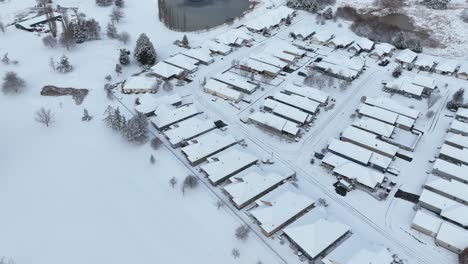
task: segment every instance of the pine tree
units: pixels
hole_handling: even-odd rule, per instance
[[[144,114],[140,113],[137,113],[134,117],[127,122],[123,130],[122,129],[122,134],[128,141],[138,143],[144,143],[148,138],[148,125],[149,123],[147,118]]]
[[[189,41],[187,37],[187,35],[184,35],[182,40],[182,44],[186,47],[190,46],[189,45]]]
[[[150,159],[150,163],[154,165],[156,161],[153,155],[151,155]]]
[[[110,22],[107,25],[106,29],[106,33],[109,38],[114,39],[118,38],[119,35],[118,34],[116,26],[115,27],[114,23]]]
[[[125,4],[124,0],[115,0],[115,3],[114,1],[115,6],[119,7],[120,8],[124,7],[125,5]]]
[[[92,120],[93,117],[89,115],[89,113],[87,109],[84,109],[82,119],[82,121],[88,121]]]
[[[122,66],[120,64],[116,64],[115,71],[118,75],[122,73]]]
[[[104,113],[106,117],[103,120],[106,124],[108,126],[114,130],[117,131],[122,131],[125,126],[126,122],[125,118],[120,112],[119,108],[114,108],[110,106],[109,105]]]
[[[63,73],[67,73],[72,71],[73,70],[73,66],[71,65],[67,56],[63,55],[60,60],[56,68],[59,72]]]
[[[139,37],[137,41],[136,46],[134,51],[134,55],[137,61],[142,65],[153,65],[156,61],[156,52],[153,45],[149,39],[146,34],[142,33]]]
[[[126,49],[120,49],[120,54],[119,61],[121,65],[126,65],[130,64],[130,51],[129,51]]]

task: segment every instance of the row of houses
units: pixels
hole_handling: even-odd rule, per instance
[[[395,60],[399,63],[405,68],[409,68],[414,67],[420,70],[427,71],[435,72],[440,74],[449,75],[455,75],[459,78],[463,79],[468,80],[468,61],[461,62],[453,60],[448,60],[424,54],[419,54],[412,51],[407,48],[399,53]]]
[[[424,97],[429,97],[432,93],[432,92],[438,88],[434,79],[426,76],[416,75],[412,78],[404,78],[394,79],[388,82],[383,82],[384,86],[383,90],[394,93],[398,93],[403,95],[409,97],[415,98],[420,100]]]
[[[411,226],[415,229],[429,236],[434,237],[436,244],[441,246],[458,254],[468,247],[468,134],[466,129],[468,124],[464,116],[466,115],[466,109],[461,108],[455,116],[449,129],[438,157],[433,164],[432,174],[424,185],[418,203],[421,208],[416,214]]]
[[[366,65],[366,61],[361,57],[350,57],[345,54],[340,53],[336,52],[330,52],[323,50],[319,52],[312,63],[306,67],[316,70],[334,77],[346,80],[351,81],[357,78],[364,70]]]

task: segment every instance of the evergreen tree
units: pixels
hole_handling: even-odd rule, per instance
[[[117,131],[122,131],[125,126],[126,122],[125,118],[120,112],[119,108],[114,108],[110,106],[108,106],[104,114],[105,114],[105,118],[103,120],[106,124],[108,126],[114,130]]]
[[[124,0],[115,0],[114,4],[116,4],[114,5],[120,8],[124,7],[125,3]]]
[[[118,34],[116,26],[115,27],[114,23],[110,22],[107,25],[106,29],[106,33],[108,37],[114,39],[118,38],[119,35]]]
[[[8,72],[4,75],[6,76],[3,79],[4,81],[2,85],[2,89],[3,93],[7,94],[12,93],[17,93],[23,88],[26,86],[26,82],[21,78],[14,72]]]
[[[148,125],[149,123],[147,118],[145,115],[141,113],[137,113],[134,117],[127,122],[126,125],[122,131],[123,136],[129,141],[131,142],[140,143],[144,143],[148,138]]]
[[[71,65],[67,56],[63,55],[60,60],[60,61],[55,69],[62,73],[67,73],[72,71],[73,70],[73,66]]]
[[[130,64],[130,51],[129,51],[126,49],[120,49],[120,54],[119,61],[121,65],[126,65]]]
[[[153,45],[149,39],[146,34],[142,33],[139,37],[137,41],[136,46],[134,51],[134,55],[137,61],[142,65],[153,65],[156,61],[156,52]]]
[[[182,40],[182,44],[186,47],[190,46],[189,45],[189,41],[186,35],[184,35]]]
[[[122,66],[120,64],[116,64],[115,71],[117,74],[121,74],[122,72]]]

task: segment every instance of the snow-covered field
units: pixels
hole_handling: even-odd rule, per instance
[[[0,56],[7,52],[10,58],[19,61],[18,65],[0,65],[0,77],[9,71],[15,71],[27,81],[26,89],[18,95],[0,95],[1,124],[0,145],[0,256],[14,259],[17,264],[102,263],[152,263],[156,262],[175,263],[299,263],[298,258],[291,249],[274,238],[270,239],[263,236],[258,228],[244,213],[227,206],[218,210],[216,204],[219,199],[227,200],[219,189],[204,184],[182,195],[180,183],[189,174],[196,173],[197,168],[191,168],[179,151],[164,147],[154,151],[148,144],[139,146],[127,142],[102,123],[103,113],[108,105],[119,106],[129,118],[136,96],[114,93],[119,100],[109,101],[103,88],[106,75],[112,74],[112,82],[122,81],[140,70],[134,61],[118,76],[114,72],[120,49],[126,46],[103,35],[111,8],[97,7],[94,1],[61,0],[61,6],[74,7],[99,21],[103,30],[102,40],[87,42],[68,51],[63,48],[50,49],[44,46],[40,36],[10,27],[0,37]],[[322,89],[336,100],[335,108],[321,113],[315,123],[299,142],[290,142],[240,121],[250,108],[258,109],[263,98],[281,90],[286,84],[301,83],[304,79],[295,72],[281,77],[281,84],[264,85],[266,89],[253,93],[251,104],[243,102],[234,107],[203,92],[199,84],[204,77],[211,77],[229,69],[233,59],[241,59],[260,52],[276,42],[289,42],[288,30],[283,28],[270,38],[257,36],[253,48],[241,47],[226,57],[216,56],[214,65],[202,66],[191,77],[193,82],[171,92],[186,96],[208,118],[215,120],[221,119],[229,125],[228,133],[245,138],[248,150],[260,158],[273,157],[278,168],[297,171],[298,191],[316,199],[325,198],[329,204],[328,208],[316,208],[313,212],[341,221],[352,228],[353,239],[362,239],[363,248],[372,243],[388,248],[409,263],[455,263],[456,255],[435,245],[430,239],[409,228],[414,214],[412,203],[393,198],[396,187],[386,201],[378,201],[362,191],[354,191],[343,197],[337,195],[332,185],[334,178],[317,163],[311,166],[310,158],[353,121],[350,116],[358,106],[361,96],[390,96],[381,90],[381,81],[391,78],[394,61],[384,69],[369,59],[367,71],[344,91],[330,87]],[[395,163],[402,173],[394,178],[403,190],[418,194],[431,166],[426,162],[436,156],[451,119],[442,103],[454,91],[468,83],[454,77],[431,74],[436,80],[444,97],[432,108],[436,113],[432,120],[423,116],[428,110],[426,102],[395,95],[392,99],[406,106],[412,106],[423,113],[416,126],[426,133],[416,149],[414,162],[399,161]],[[127,1],[124,20],[118,25],[119,31],[128,31],[133,39],[126,47],[133,51],[135,41],[141,33],[147,33],[158,53],[158,62],[182,50],[171,43],[176,39],[181,39],[184,34],[170,31],[157,20],[157,0]],[[230,26],[222,26],[207,32],[187,33],[188,37],[194,46],[267,11],[270,7],[284,4],[284,0],[264,1],[252,12]],[[86,88],[91,91],[79,107],[68,97],[42,97],[39,90],[48,83],[63,87]],[[34,0],[0,2],[0,20],[6,23],[12,22],[14,14],[34,5]],[[56,60],[63,54],[67,54],[75,70],[66,74],[54,72],[48,65],[51,56]],[[330,22],[325,25],[316,25],[312,16],[300,11],[296,21],[309,21],[316,27],[345,35],[352,34],[349,29]],[[55,123],[49,128],[34,121],[34,113],[41,107],[51,108],[55,115]],[[247,241],[241,242],[234,237],[234,228],[248,222],[254,230]],[[80,121],[85,107],[94,118],[89,122]],[[459,33],[466,38],[460,47],[466,48],[467,31],[462,28]],[[231,252],[234,247],[240,250],[240,258],[234,259]],[[173,176],[180,182],[173,188],[168,183]],[[343,247],[348,256],[359,248]],[[407,77],[427,72],[403,72]],[[149,161],[151,153],[157,159],[153,166]]]

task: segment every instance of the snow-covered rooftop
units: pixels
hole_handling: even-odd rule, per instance
[[[385,176],[383,173],[377,171],[350,161],[334,168],[334,170],[332,171],[349,179],[356,179],[360,183],[372,189],[374,189],[377,185],[382,183]]]
[[[468,164],[468,149],[461,149],[445,144],[444,144],[440,150],[440,154],[447,156],[465,164]]]
[[[298,109],[280,102],[267,98],[264,102],[263,106],[267,108],[272,109],[273,113],[277,114],[290,120],[300,124],[304,124],[308,121],[309,117],[309,114]]]
[[[299,133],[299,129],[295,123],[287,120],[284,118],[275,115],[270,113],[256,112],[249,116],[249,120],[250,119],[265,126],[275,130],[279,132],[285,132],[291,135],[295,135],[295,136]]]
[[[147,93],[140,97],[139,98],[139,104],[135,106],[135,110],[141,113],[145,114],[149,114],[154,112],[159,106],[163,104],[170,105],[174,105],[178,104],[182,102],[182,100],[179,94],[167,95],[159,97],[157,97],[151,94]]]
[[[460,135],[461,134],[448,133],[445,139],[445,142],[448,144],[463,148],[468,148],[468,137]]]
[[[426,183],[425,186],[426,188],[435,190],[435,191],[439,192],[444,195],[449,197],[453,197],[465,203],[468,203],[468,185],[454,180],[447,180],[439,178],[434,180],[433,180]]]
[[[231,47],[224,44],[218,43],[214,41],[211,40],[204,42],[202,45],[203,48],[206,48],[212,52],[217,53],[219,53],[225,55],[231,53],[232,49]]]
[[[418,56],[416,53],[408,49],[406,49],[402,51],[397,55],[396,60],[405,63],[413,63],[416,59]]]
[[[421,67],[425,67],[432,68],[434,65],[439,60],[435,57],[430,55],[424,54],[419,54],[416,61],[414,63],[416,66]]]
[[[251,55],[250,56],[251,59],[255,60],[274,66],[282,69],[288,66],[290,64],[266,52],[261,52],[263,53],[255,53]]]
[[[450,129],[451,132],[464,135],[468,135],[468,123],[459,121],[455,119],[454,121],[453,119]]]
[[[385,84],[385,88],[397,91],[399,91],[413,95],[417,97],[421,97],[423,93],[424,89],[424,87],[414,84],[402,78],[398,79],[394,79],[390,81]]]
[[[326,30],[318,32],[314,36],[313,34],[312,40],[321,43],[326,42],[333,38],[334,34],[331,32]]]
[[[328,42],[328,44],[333,44],[336,46],[347,46],[353,43],[354,41],[354,39],[348,36],[344,35],[339,35],[337,36]]]
[[[352,126],[349,126],[343,131],[341,135],[343,139],[347,139],[357,143],[368,147],[369,148],[385,154],[391,157],[395,156],[399,149],[399,147],[393,145],[381,140],[377,139],[376,135],[357,128]]]
[[[438,234],[436,238],[436,239],[445,243],[453,247],[461,252],[462,251],[466,248],[468,247],[468,230],[462,228],[447,222],[443,222],[441,226]]]
[[[454,222],[459,224],[460,226],[464,227],[468,227],[468,206],[460,203],[456,205],[451,207],[445,208],[441,211],[441,216]]]
[[[241,29],[232,29],[230,30],[225,32],[217,36],[216,39],[218,42],[227,45],[242,45],[248,42],[253,41],[254,38],[248,33]]]
[[[252,216],[260,223],[259,225],[266,234],[270,235],[279,229],[283,227],[286,223],[299,214],[314,205],[315,201],[311,198],[305,195],[296,193],[289,190],[285,191],[274,197],[273,196],[278,190],[268,197],[264,197],[256,201],[258,206],[249,211]]]
[[[374,252],[367,249],[363,249],[351,257],[351,259],[344,264],[390,264],[394,263],[394,258],[393,258],[391,253],[385,248],[381,248],[378,252]]]
[[[281,183],[286,178],[276,173],[263,173],[251,172],[242,176],[235,176],[230,178],[231,183],[227,185],[223,188],[225,192],[229,195],[238,208],[242,208],[250,201],[257,198],[261,195],[275,186]]]
[[[436,84],[435,79],[434,79],[430,77],[418,74],[413,77],[412,82],[414,84],[428,89],[433,90],[436,88]]]
[[[412,109],[408,107],[403,106],[396,102],[391,99],[383,97],[375,98],[370,97],[366,97],[365,103],[371,105],[385,109],[411,118],[416,120],[419,116],[420,112],[414,109]]]
[[[396,124],[398,118],[398,114],[385,109],[366,104],[361,103],[358,108],[359,113],[366,116],[382,121],[389,124]]]
[[[458,203],[455,201],[443,196],[429,190],[425,189],[424,188],[420,196],[419,201],[421,202],[429,205],[440,211],[446,208],[449,208],[457,205]]]
[[[320,254],[336,242],[350,231],[350,227],[342,223],[321,218],[318,220],[312,223],[304,225],[292,226],[284,229],[284,233],[309,256],[314,259]]]
[[[151,67],[151,70],[156,74],[162,77],[163,78],[169,79],[169,78],[180,75],[184,72],[184,69],[168,64],[163,61],[162,61]]]
[[[343,141],[336,139],[332,139],[328,147],[328,149],[336,154],[347,157],[347,158],[355,160],[365,165],[367,165],[372,155],[372,151],[366,149],[353,144],[348,142]]]
[[[249,82],[245,80],[240,76],[236,74],[230,72],[226,72],[213,77],[213,78],[219,81],[226,83],[244,91],[248,93],[252,93],[257,89],[258,85]]]
[[[395,129],[395,127],[391,125],[382,122],[375,119],[370,118],[366,117],[362,117],[362,118],[355,120],[352,125],[353,126],[384,137],[391,137]]]
[[[459,165],[446,161],[442,159],[437,159],[434,163],[433,170],[437,170],[443,174],[447,174],[452,176],[454,180],[457,180],[463,182],[468,182],[468,166],[464,165]]]
[[[163,61],[171,65],[181,68],[190,72],[195,72],[198,68],[197,63],[198,65],[199,61],[195,59],[186,56],[182,54],[176,54],[176,55],[165,60]]]
[[[282,69],[273,65],[261,62],[250,58],[246,58],[241,61],[240,64],[245,67],[261,73],[266,72],[272,73],[274,75],[278,75],[281,71]]]
[[[195,49],[191,49],[182,51],[181,54],[185,55],[186,56],[197,60],[203,63],[208,64],[214,61],[215,60],[211,57],[211,53],[209,49],[205,48],[197,48]]]
[[[322,160],[322,163],[324,163],[334,168],[342,165],[346,163],[351,162],[349,160],[341,157],[330,152],[328,152]]]
[[[415,225],[429,231],[434,234],[437,234],[443,221],[443,220],[435,215],[430,213],[423,210],[418,210],[412,222],[412,225]]]
[[[239,172],[249,166],[255,163],[258,159],[254,156],[241,150],[235,149],[229,149],[222,153],[215,155],[210,158],[208,163],[203,165],[200,167],[207,175],[211,183],[217,184],[225,180],[229,177]]]
[[[299,96],[294,94],[288,95],[280,92],[276,92],[273,97],[275,101],[276,100],[302,110],[306,112],[311,114],[315,114],[319,108],[320,105],[317,102],[304,97]]]
[[[328,94],[315,88],[307,87],[300,87],[295,85],[289,84],[284,89],[285,92],[294,94],[309,98],[310,99],[315,101],[321,104],[326,104],[329,98]]]
[[[242,93],[231,88],[231,86],[227,84],[213,79],[209,79],[205,85],[204,89],[208,92],[227,99],[235,101],[240,101],[243,97],[243,93]]]
[[[155,116],[149,120],[159,129],[163,129],[169,126],[186,119],[201,113],[197,108],[192,105],[183,106],[178,108],[175,108],[164,104],[160,106],[155,110]]]
[[[189,145],[180,149],[186,156],[189,161],[193,164],[197,163],[204,160],[209,157],[224,149],[237,143],[236,139],[232,135],[228,134],[225,135],[220,133],[213,132],[205,134],[189,141]]]
[[[436,71],[451,73],[454,73],[460,64],[458,61],[454,60],[444,59],[445,60],[440,59],[441,61],[435,66]]]
[[[361,49],[366,50],[371,50],[373,48],[374,44],[375,43],[367,38],[363,37],[356,37],[355,40],[354,44],[358,45]]]
[[[279,8],[271,10],[256,18],[252,19],[245,23],[245,26],[250,29],[256,31],[260,31],[264,29],[268,29],[274,26],[279,24],[280,22],[288,17],[293,15],[295,11],[292,9],[288,7],[284,6],[280,6]]]
[[[192,118],[188,119],[171,126],[169,130],[165,131],[164,134],[168,139],[172,146],[176,146],[185,140],[189,140],[193,138],[209,131],[215,128],[215,124],[214,124],[213,120],[197,118],[196,116]]]
[[[129,90],[140,89],[145,89],[147,90],[152,89],[156,81],[156,78],[152,77],[145,76],[139,75],[141,76],[133,76],[127,79],[124,84],[123,89]]]
[[[388,43],[378,43],[375,45],[375,49],[379,49],[385,53],[390,53],[395,50],[395,47],[392,45]]]
[[[460,107],[457,112],[457,114],[456,112],[457,117],[462,117],[460,118],[468,119],[468,108],[462,108]]]

